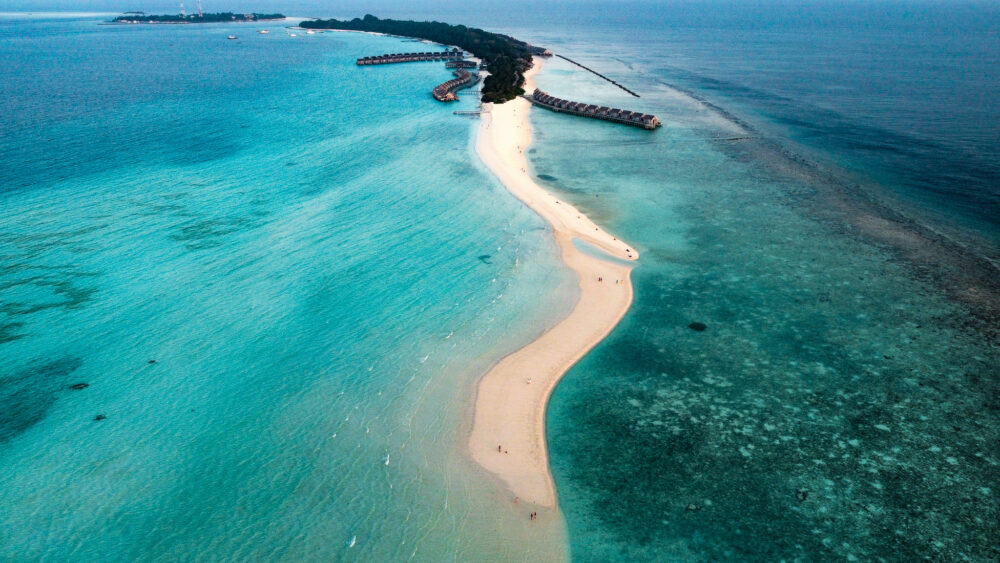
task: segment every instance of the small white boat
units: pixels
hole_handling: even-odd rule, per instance
[[[315,34],[315,31],[311,30],[309,30],[306,32],[308,35]]]
[[[261,29],[263,30],[258,30],[257,33],[262,34],[269,34],[269,30],[265,29]]]
[[[297,37],[297,34],[293,33],[292,34],[291,32],[290,37]]]
[[[230,40],[236,40],[237,38],[237,37],[233,35],[229,35],[228,38]]]

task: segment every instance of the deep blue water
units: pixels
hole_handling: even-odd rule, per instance
[[[462,421],[440,404],[462,404],[475,371],[559,315],[569,287],[539,220],[508,197],[473,162],[470,125],[398,89],[434,84],[441,71],[420,65],[365,74],[378,103],[353,91],[350,59],[385,40],[324,36],[313,42],[218,44],[224,29],[186,30],[183,44],[161,30],[102,28],[82,20],[37,25],[0,18],[3,120],[0,142],[3,217],[2,391],[17,408],[3,419],[5,554],[85,558],[93,553],[170,557],[215,537],[210,555],[389,558],[422,557],[518,558],[503,539],[533,537],[499,499],[481,500],[492,487],[453,459]],[[996,560],[1000,487],[996,264],[1000,246],[1000,10],[994,2],[760,2],[741,1],[470,5],[458,2],[406,3],[226,2],[224,7],[327,16],[379,15],[467,23],[510,33],[579,60],[641,93],[637,100],[571,65],[550,59],[538,83],[553,94],[655,112],[666,124],[654,133],[535,111],[531,163],[540,180],[636,246],[644,256],[634,275],[637,300],[619,328],[565,377],[550,405],[548,437],[570,552],[577,560]],[[14,3],[10,9],[120,9],[100,1]],[[81,452],[78,440],[96,412],[107,412],[111,435],[84,434],[93,447]],[[88,543],[104,525],[132,531]],[[203,503],[218,507],[195,517],[187,512]],[[93,383],[82,392],[65,389],[77,380]],[[169,1],[141,9],[174,11]],[[452,182],[439,194],[442,169]]]
[[[539,29],[536,40],[639,91],[639,100],[560,61],[551,61],[538,83],[553,95],[654,112],[667,124],[653,135],[537,111],[532,116],[538,136],[531,158],[538,177],[639,248],[643,262],[635,271],[636,301],[620,327],[566,376],[551,402],[548,434],[559,495],[567,520],[573,556],[579,560],[991,560],[996,558],[1000,427],[997,332],[998,161],[996,89],[1000,68],[996,6],[904,4],[824,5],[782,12],[748,8],[694,18],[665,10],[641,23],[578,24],[572,33]],[[704,333],[687,328],[693,321],[708,325]]]

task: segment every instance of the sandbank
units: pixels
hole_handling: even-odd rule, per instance
[[[639,255],[631,246],[601,228],[570,204],[549,193],[535,183],[528,173],[524,152],[532,139],[527,115],[532,105],[521,97],[501,105],[486,104],[476,142],[477,154],[508,190],[543,217],[550,224],[564,263],[579,276],[579,300],[568,316],[528,345],[501,360],[479,382],[469,446],[473,459],[502,480],[509,488],[513,498],[542,507],[556,507],[554,483],[550,472],[545,437],[545,412],[549,396],[563,374],[611,331],[625,314],[633,298],[629,264],[602,260],[583,253],[574,246],[573,239],[580,239],[621,260],[634,261]],[[537,57],[534,66],[526,75],[525,91],[532,91],[531,77],[541,68]]]

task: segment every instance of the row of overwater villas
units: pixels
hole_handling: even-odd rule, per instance
[[[451,50],[428,52],[386,54],[375,56],[362,57],[356,60],[357,65],[372,65],[394,63],[436,61],[452,61],[464,59],[464,52],[456,48]]]
[[[455,90],[472,82],[474,77],[471,73],[463,69],[458,69],[454,74],[456,78],[443,83],[437,86],[432,90],[432,94],[435,99],[442,102],[455,101],[459,98],[454,93]]]
[[[654,115],[646,114],[602,106],[590,105],[556,98],[536,88],[532,94],[531,99],[538,104],[558,112],[564,112],[616,122],[652,130],[662,125]]]

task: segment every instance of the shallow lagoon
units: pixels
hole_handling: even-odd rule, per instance
[[[355,34],[325,34],[293,38],[277,23],[266,36],[241,27],[239,41],[226,41],[232,27],[99,27],[93,19],[3,26],[0,47],[19,62],[3,71],[8,108],[3,129],[1,254],[0,433],[0,552],[7,559],[175,558],[180,557],[369,560],[558,557],[564,548],[560,522],[552,521],[546,538],[464,454],[466,416],[476,377],[493,361],[531,339],[570,305],[556,290],[569,282],[543,223],[484,171],[472,151],[474,121],[450,113],[472,101],[446,107],[431,100],[429,89],[449,76],[441,64],[357,69],[356,56],[407,49],[406,41]]]

